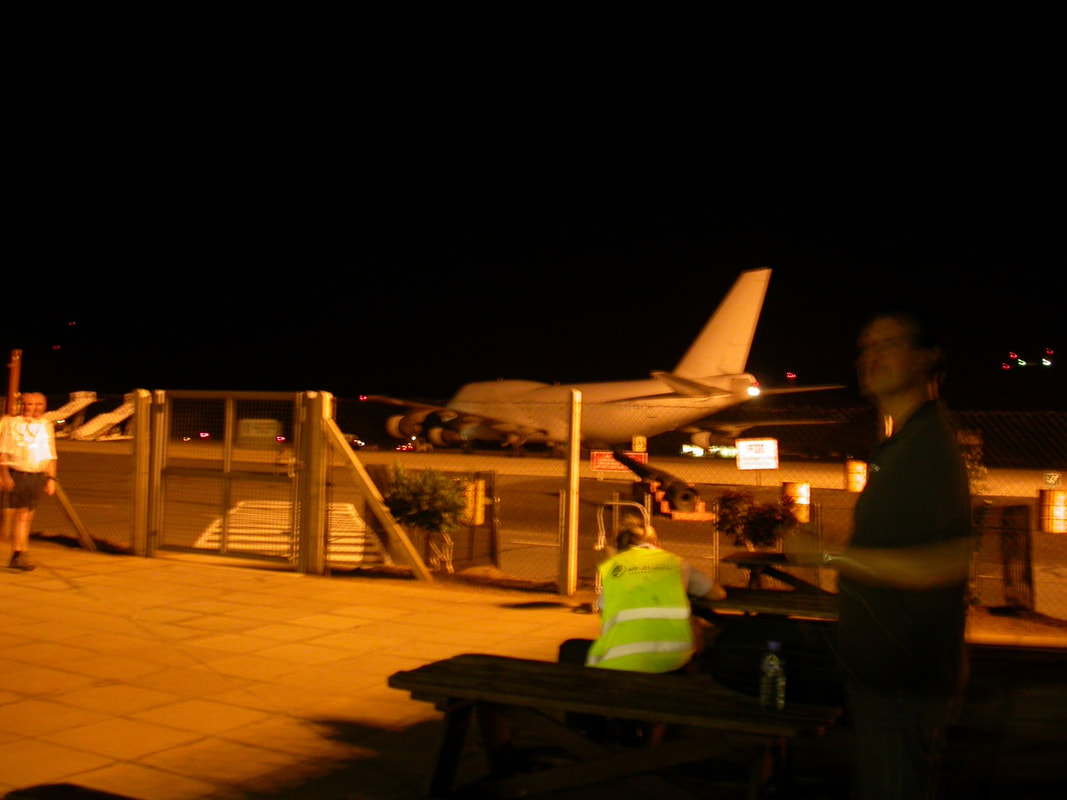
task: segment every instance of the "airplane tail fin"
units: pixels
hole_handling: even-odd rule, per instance
[[[743,272],[673,371],[676,376],[695,378],[726,374],[743,374],[772,270],[765,268]]]

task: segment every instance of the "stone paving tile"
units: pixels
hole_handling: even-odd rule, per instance
[[[0,731],[17,731],[25,736],[35,737],[50,733],[101,721],[110,717],[106,713],[42,699],[32,698],[0,706]]]
[[[189,699],[131,714],[131,718],[165,726],[207,734],[215,734],[235,728],[241,727],[266,718],[265,712],[204,699]]]
[[[62,782],[77,774],[110,764],[112,759],[83,749],[31,738],[24,738],[17,741],[0,744],[0,780],[14,787],[28,786],[37,784]]]
[[[40,737],[50,742],[115,759],[134,760],[200,739],[201,735],[195,732],[123,717],[111,717],[99,722],[59,731]]]
[[[163,770],[188,775],[198,775],[203,779],[214,783],[240,786],[262,774],[289,768],[293,759],[287,754],[267,748],[254,746],[219,737],[204,737],[188,743],[170,747],[138,759],[140,763]]]
[[[70,670],[76,669],[76,665],[64,663],[64,669],[58,669],[42,666],[26,666],[22,669],[7,663],[2,681],[7,690],[26,695],[39,695],[52,694],[72,688],[93,684],[99,682],[96,677],[80,675]]]
[[[94,685],[61,693],[53,697],[56,701],[69,705],[94,710],[105,711],[109,714],[122,716],[175,702],[179,698],[174,694],[116,682],[104,685]]]
[[[86,789],[146,800],[200,800],[215,796],[216,788],[214,784],[184,775],[164,771],[136,763],[118,761],[101,768],[78,773],[72,777],[75,784]]]

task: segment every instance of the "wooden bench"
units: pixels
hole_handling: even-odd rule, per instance
[[[428,797],[450,796],[473,712],[492,711],[505,716],[513,728],[523,728],[566,752],[569,761],[542,770],[485,780],[486,793],[501,798],[527,796],[644,773],[706,759],[720,749],[725,738],[749,748],[752,758],[748,781],[748,797],[757,798],[771,783],[789,779],[788,742],[797,737],[820,737],[842,712],[840,708],[789,703],[783,711],[763,711],[755,698],[720,686],[706,674],[665,675],[592,668],[586,666],[468,653],[391,675],[389,687],[409,691],[414,699],[430,702],[445,714],[442,736],[428,784]],[[566,714],[588,714],[617,719],[668,723],[679,732],[659,745],[637,749],[599,743],[566,726]]]
[[[707,618],[722,612],[753,614],[768,614],[780,616],[834,621],[838,620],[838,599],[836,594],[824,592],[786,591],[763,589],[728,587],[726,599],[714,601],[695,598],[691,600],[694,613]]]

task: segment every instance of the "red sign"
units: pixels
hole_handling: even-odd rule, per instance
[[[629,468],[615,459],[612,451],[598,450],[592,450],[590,453],[590,460],[591,466],[594,471],[611,471],[632,472]],[[642,464],[648,464],[648,452],[623,452],[627,457]]]

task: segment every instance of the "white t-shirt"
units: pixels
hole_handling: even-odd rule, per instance
[[[45,462],[56,460],[53,423],[45,419],[20,416],[4,416],[0,422],[0,463],[21,472],[43,472]]]

